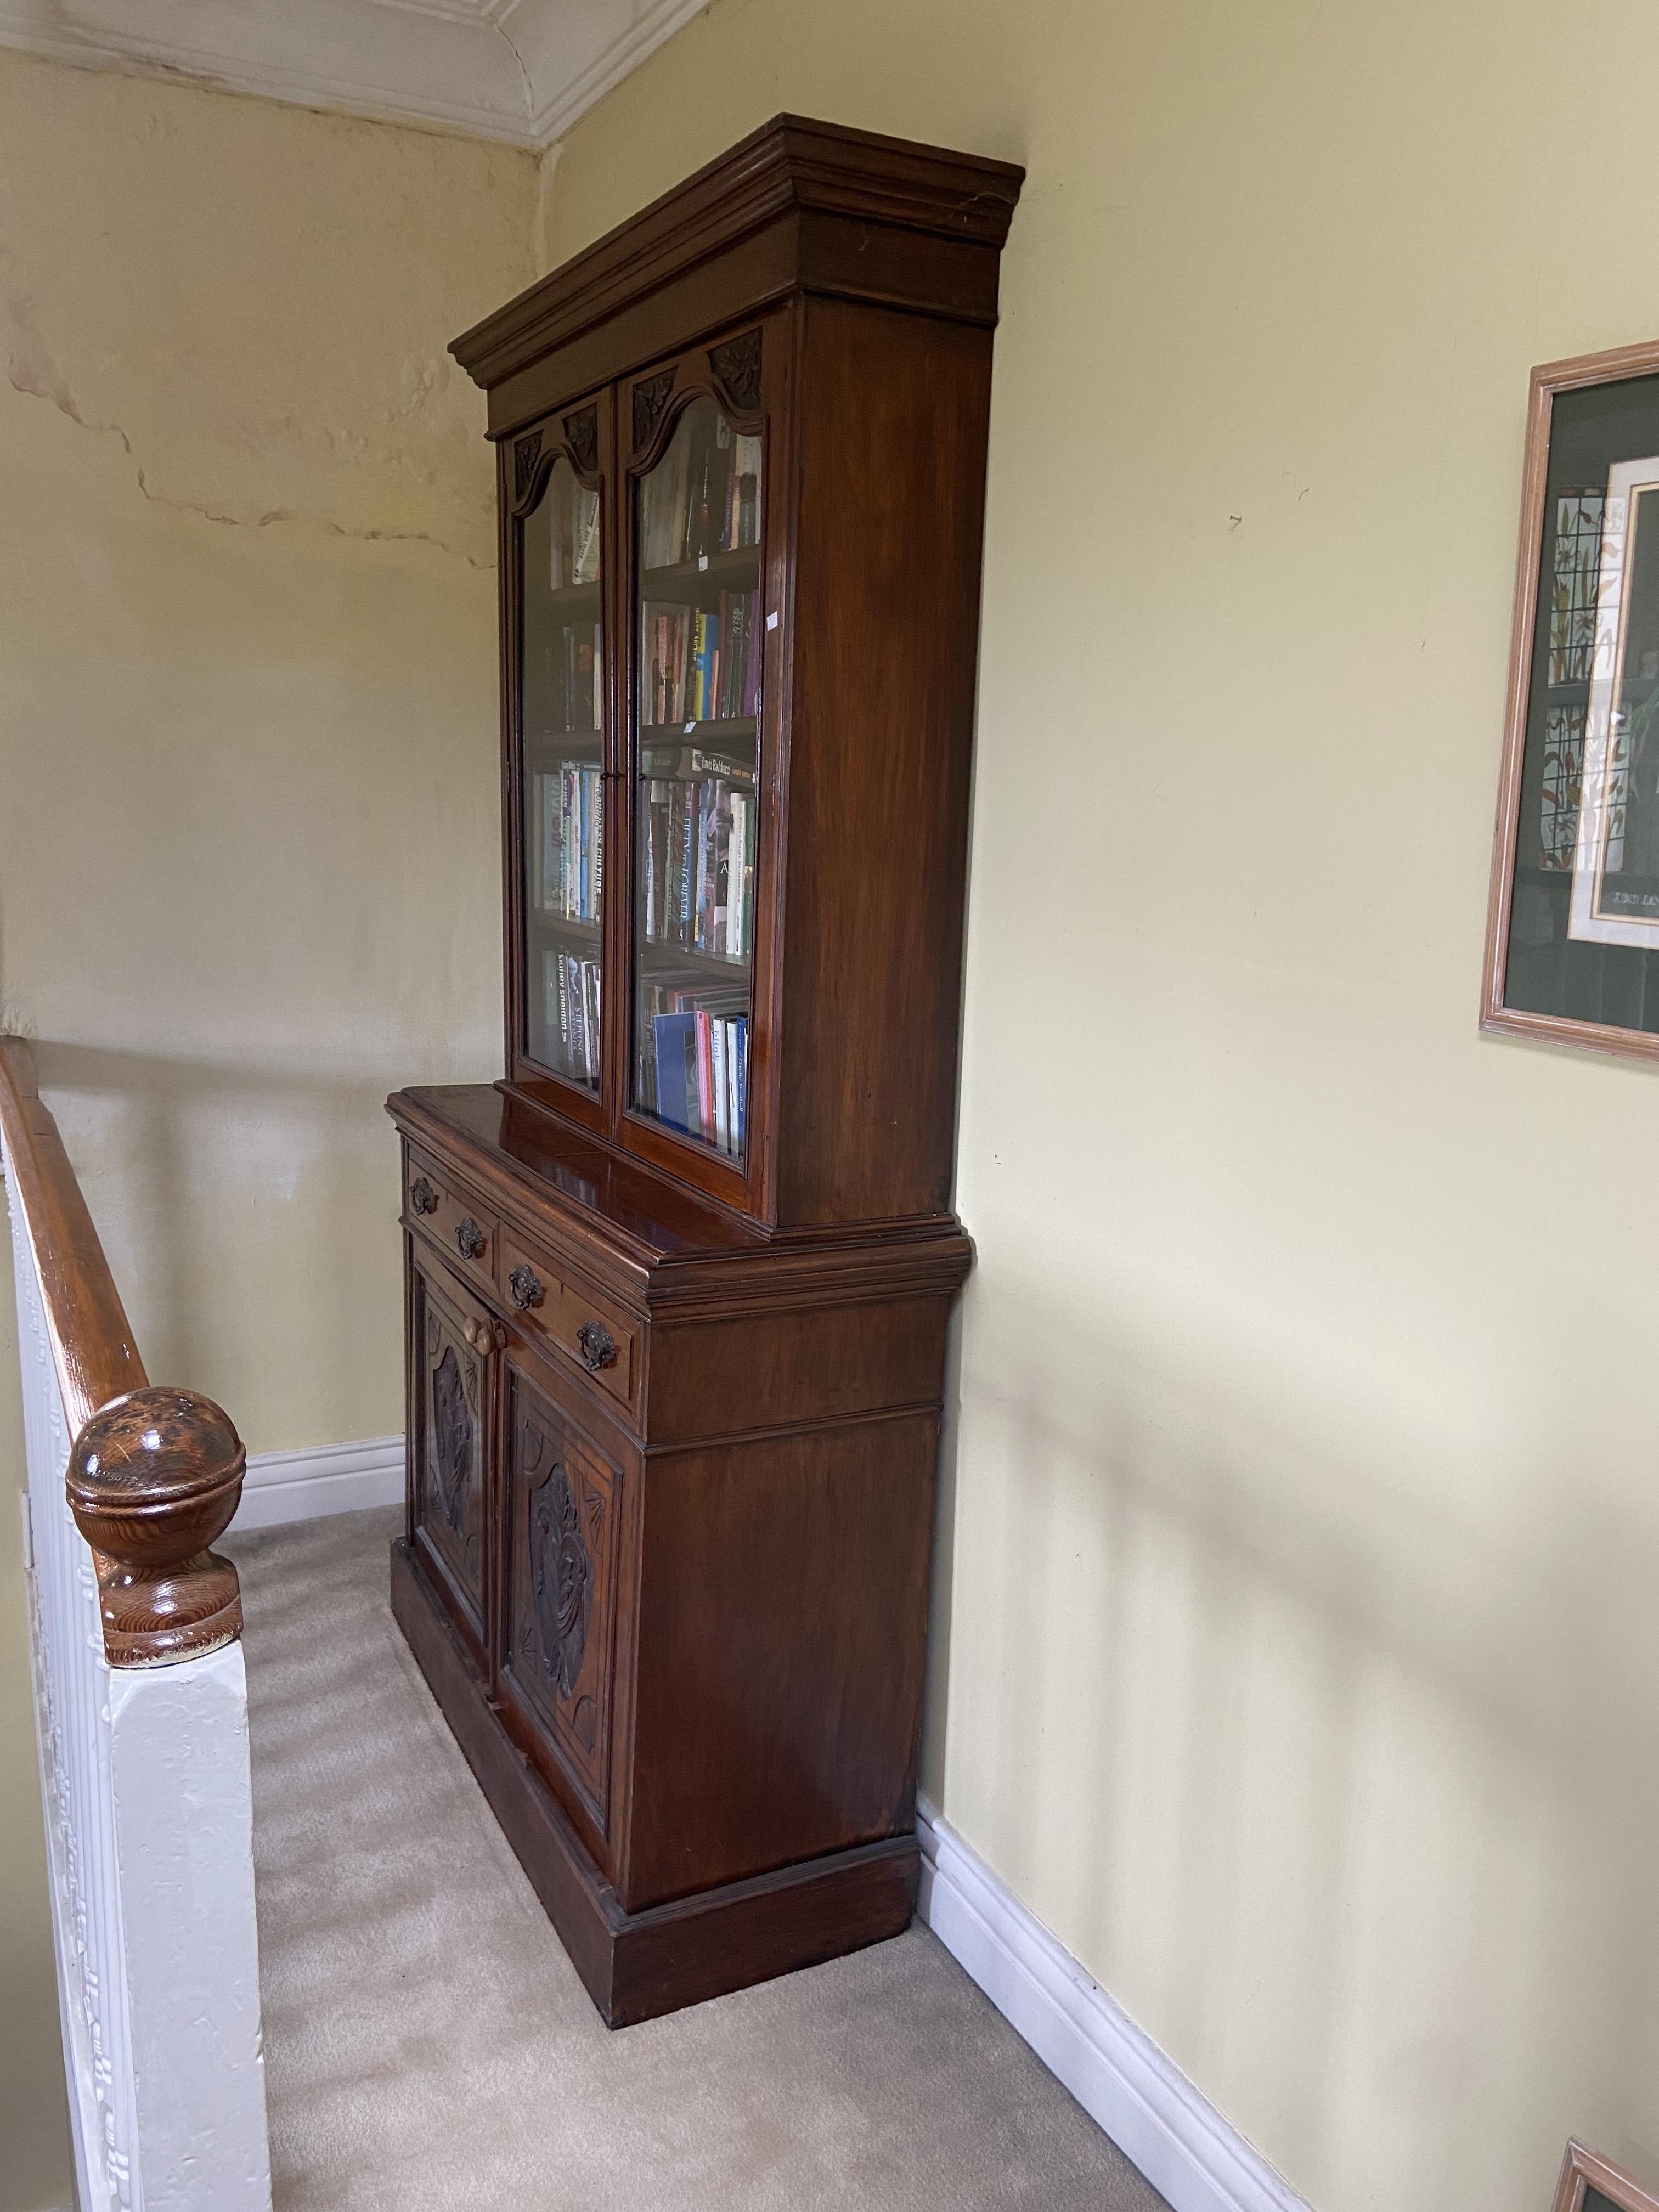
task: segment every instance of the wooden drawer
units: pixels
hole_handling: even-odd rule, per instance
[[[638,1334],[636,1326],[568,1268],[557,1267],[545,1255],[520,1241],[510,1229],[502,1232],[501,1280],[509,1305],[526,1330],[557,1347],[611,1396],[627,1407],[633,1405],[638,1381]]]
[[[494,1289],[500,1226],[493,1214],[473,1200],[451,1188],[436,1164],[411,1149],[408,1156],[405,1179],[405,1212],[409,1225],[437,1245],[449,1266]]]

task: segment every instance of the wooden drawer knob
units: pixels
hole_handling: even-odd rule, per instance
[[[474,1219],[467,1216],[459,1225],[456,1231],[456,1242],[462,1256],[471,1260],[476,1260],[484,1251],[487,1239]]]
[[[507,1334],[501,1325],[489,1319],[477,1320],[468,1318],[464,1324],[463,1334],[465,1340],[479,1352],[486,1355],[505,1345]]]
[[[580,1326],[576,1334],[577,1346],[584,1365],[592,1372],[615,1364],[617,1358],[617,1348],[614,1339],[602,1322],[591,1319]]]
[[[410,1191],[410,1202],[414,1211],[420,1215],[425,1215],[436,1210],[439,1201],[437,1194],[423,1175],[411,1185]]]

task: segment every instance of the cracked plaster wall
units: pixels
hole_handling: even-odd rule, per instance
[[[203,1388],[232,1411],[251,1451],[383,1434],[402,1426],[396,1152],[380,1100],[405,1081],[489,1079],[500,1072],[494,485],[481,397],[446,356],[447,339],[533,278],[540,178],[532,156],[461,139],[0,55],[0,1019],[28,1033],[153,1376]],[[23,1653],[15,1506],[0,1503],[0,2212],[39,2212],[70,2193]],[[21,1450],[8,1269],[0,1320],[0,1436],[9,1501]]]

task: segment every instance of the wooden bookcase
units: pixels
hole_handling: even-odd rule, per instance
[[[404,1140],[410,1443],[407,1534],[393,1549],[393,1606],[425,1673],[597,2003],[611,2024],[643,2018],[897,1932],[915,1901],[914,1819],[934,1480],[948,1314],[972,1254],[951,1203],[988,414],[1000,255],[1023,174],[1013,167],[781,117],[457,341],[454,355],[487,392],[500,488],[507,1075],[495,1087],[404,1090],[388,1103]]]

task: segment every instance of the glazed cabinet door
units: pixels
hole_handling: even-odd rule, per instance
[[[607,793],[606,514],[602,461],[609,395],[602,395],[518,434],[503,453],[507,793],[507,951],[510,976],[509,1060],[514,1081],[595,1130],[604,1127],[610,964],[605,956],[606,864],[611,833]]]
[[[416,1249],[411,1256],[410,1390],[409,1535],[429,1580],[442,1596],[482,1671],[485,1668],[489,1503],[496,1370],[495,1340],[499,1325],[459,1282]]]
[[[769,514],[772,392],[782,380],[785,325],[775,317],[690,352],[624,386],[621,423],[631,434],[623,478],[629,568],[628,1025],[623,1133],[630,1148],[730,1203],[762,1212],[771,932],[766,924],[778,715],[772,709],[782,570],[769,576],[769,547],[786,542],[781,516]]]
[[[506,1359],[505,1552],[498,1697],[521,1748],[591,1828],[601,1852],[608,1832],[617,1594],[623,1476],[621,1466],[576,1425],[555,1395],[555,1377],[514,1341]]]

